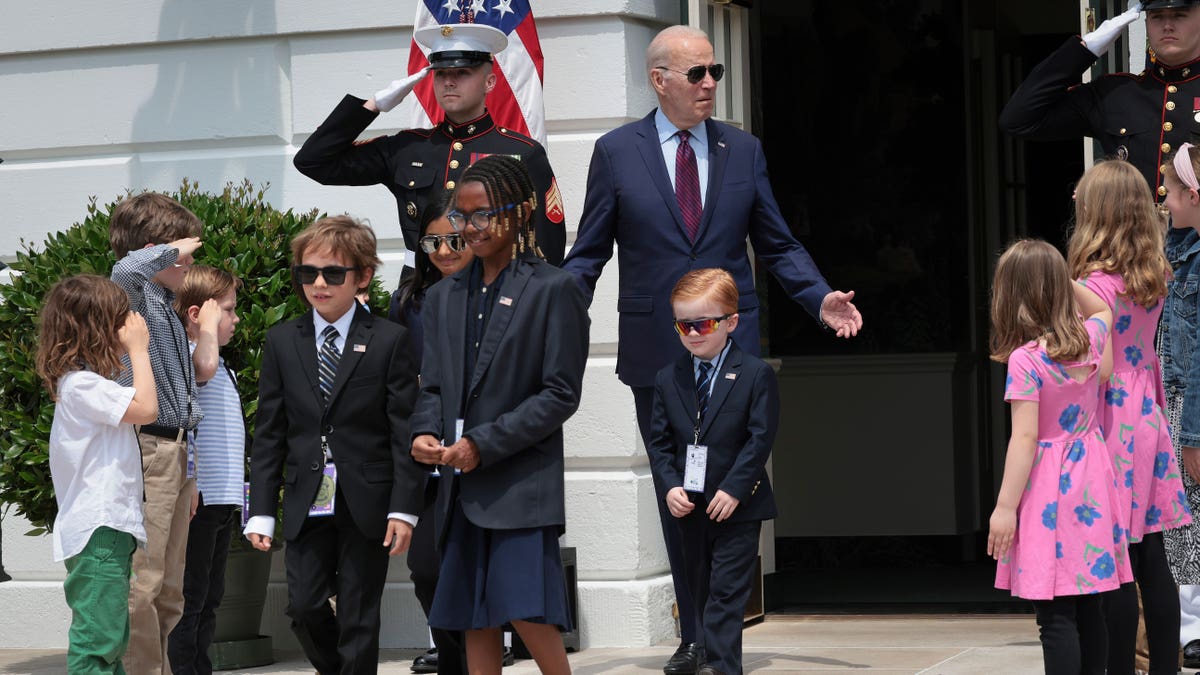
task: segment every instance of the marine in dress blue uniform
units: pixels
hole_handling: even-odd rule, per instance
[[[1003,109],[999,121],[1001,129],[1018,137],[1039,140],[1068,140],[1087,136],[1096,139],[1108,156],[1127,160],[1137,167],[1154,191],[1160,204],[1166,193],[1161,168],[1167,156],[1188,140],[1195,143],[1200,131],[1200,58],[1169,65],[1148,52],[1144,70],[1139,73],[1117,73],[1103,76],[1091,82],[1080,84],[1080,78],[1099,58],[1077,37],[1073,37],[1033,69]],[[1148,12],[1199,5],[1199,0],[1161,0],[1145,3],[1143,9]]]
[[[454,189],[463,171],[480,158],[496,153],[519,158],[528,170],[540,202],[535,215],[536,242],[548,262],[560,266],[565,252],[564,210],[560,191],[543,146],[534,139],[507,128],[497,126],[481,101],[478,109],[463,117],[447,111],[447,119],[434,128],[406,130],[360,142],[356,139],[380,114],[369,101],[348,94],[307,140],[293,159],[298,171],[324,185],[385,185],[396,198],[400,223],[407,251],[417,251],[420,212],[444,190]],[[485,25],[466,24],[428,27],[420,30],[413,37],[430,49],[430,70],[472,69],[492,62],[492,54],[501,51],[508,42],[502,31]]]

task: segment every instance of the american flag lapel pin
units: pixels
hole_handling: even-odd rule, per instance
[[[353,351],[356,352],[362,353],[366,351],[366,344],[353,344]]]
[[[500,296],[498,303],[504,306],[511,306],[513,301],[510,297],[506,296]]]
[[[732,372],[729,372],[724,375],[725,379],[730,380],[736,380],[737,374]]]

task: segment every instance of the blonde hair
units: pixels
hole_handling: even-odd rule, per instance
[[[201,306],[209,299],[221,298],[232,290],[241,289],[242,281],[229,272],[206,265],[193,265],[187,272],[180,287],[175,293],[174,309],[187,326],[187,309],[192,306]]]
[[[1151,192],[1143,176],[1128,162],[1120,160],[1106,160],[1097,164],[1084,173],[1076,188],[1075,207],[1075,227],[1068,245],[1068,267],[1072,278],[1080,279],[1095,271],[1119,274],[1125,283],[1124,295],[1140,306],[1151,309],[1167,294],[1167,275],[1171,269],[1164,252],[1165,223],[1158,210]]]
[[[57,281],[47,292],[39,319],[39,342],[36,357],[36,369],[51,397],[57,401],[57,386],[62,377],[71,371],[87,369],[106,377],[115,377],[122,370],[121,355],[124,350],[118,338],[130,309],[128,296],[115,282],[97,275],[81,274]]]
[[[731,314],[738,312],[739,293],[732,275],[720,268],[704,268],[690,271],[681,277],[675,285],[670,296],[670,302],[702,298],[709,298],[721,307],[722,311]]]
[[[1044,339],[1047,355],[1054,361],[1075,361],[1083,359],[1090,349],[1090,340],[1082,321],[1079,317],[1072,286],[1073,282],[1061,253],[1048,243],[1038,240],[1019,240],[1011,245],[998,259],[993,282],[991,310],[992,328],[990,339],[991,359],[1003,363],[1007,362],[1012,352],[1032,340]]]
[[[348,266],[358,268],[359,272],[366,270],[375,271],[381,263],[377,251],[377,238],[370,227],[348,215],[340,215],[323,218],[314,222],[293,238],[291,242],[291,250],[293,265],[302,265],[305,252],[319,253],[324,250],[343,257]],[[299,282],[294,281],[295,291],[306,306],[312,306]]]

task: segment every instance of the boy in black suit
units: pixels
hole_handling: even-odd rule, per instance
[[[264,348],[251,468],[250,518],[244,533],[258,550],[270,550],[281,483],[288,595],[288,615],[308,659],[321,675],[377,673],[381,599],[389,557],[405,552],[422,505],[424,475],[409,457],[409,418],[416,395],[416,375],[405,327],[374,316],[357,302],[355,294],[367,288],[378,265],[375,236],[369,228],[345,215],[320,219],[292,240],[293,279],[296,290],[313,311],[269,330]],[[328,601],[337,595],[336,617]]]
[[[738,324],[738,289],[730,273],[720,269],[696,269],[682,276],[670,294],[676,330],[689,353],[657,373],[653,402],[649,454],[656,483],[680,529],[687,579],[702,623],[698,644],[703,654],[700,675],[742,673],[742,620],[752,585],[762,520],[776,517],[776,508],[765,466],[777,431],[779,406],[777,386],[772,368],[758,358],[742,351],[729,336]]]

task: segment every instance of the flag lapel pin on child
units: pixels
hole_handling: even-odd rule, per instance
[[[500,296],[498,303],[504,306],[511,306],[513,301],[510,297],[504,296]]]
[[[353,344],[353,351],[361,353],[366,351],[366,344]]]

